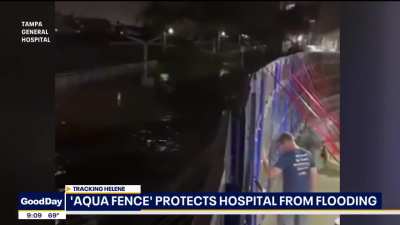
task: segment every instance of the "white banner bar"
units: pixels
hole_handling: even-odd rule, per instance
[[[66,219],[66,215],[67,213],[63,210],[19,210],[18,213],[18,219],[23,220],[45,220]]]
[[[400,210],[143,210],[139,211],[68,211],[67,214],[72,215],[400,215]]]
[[[65,185],[65,193],[68,194],[119,194],[117,193],[124,194],[140,194],[141,192],[141,186],[139,185]]]

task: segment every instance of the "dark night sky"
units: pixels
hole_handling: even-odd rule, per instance
[[[333,28],[338,27],[338,3],[333,3],[324,2],[322,5],[313,3],[299,3],[300,9],[288,17],[288,15],[282,17],[277,2],[247,2],[243,1],[235,2],[194,2],[186,1],[184,2],[158,2],[158,7],[152,7],[150,17],[155,18],[162,23],[168,23],[173,24],[178,27],[174,20],[187,17],[203,24],[203,28],[214,30],[217,29],[226,29],[230,32],[241,32],[246,33],[258,40],[269,40],[280,37],[282,32],[286,29],[291,30],[305,30],[303,17],[304,17],[302,9],[309,9],[310,4],[319,7],[320,18],[317,19],[317,26],[319,31],[325,32]],[[55,3],[56,8],[56,12],[63,14],[72,14],[78,17],[104,18],[113,23],[119,21],[125,24],[136,25],[142,25],[138,18],[151,2],[137,1],[139,2],[109,1],[94,1],[72,2],[59,1]],[[307,7],[301,9],[301,5],[305,6],[307,4]],[[145,15],[150,16],[147,12]]]
[[[114,23],[118,20],[127,24],[138,24],[136,19],[139,13],[143,11],[151,2],[137,1],[139,2],[127,1],[128,2],[120,1],[87,1],[77,2],[57,1],[55,4],[56,12],[63,14],[72,14],[78,17],[85,17],[104,18],[109,20]],[[230,17],[235,13],[239,15],[233,17],[233,18],[245,16],[252,16],[255,21],[260,10],[262,10],[264,15],[269,15],[275,3],[253,2],[220,2],[216,3],[202,2],[162,2],[161,4],[165,6],[167,11],[178,11],[182,8],[190,4],[196,8],[195,4],[199,4],[199,6],[204,8],[204,4],[209,9],[214,9],[213,12],[206,12],[211,16],[216,12],[222,15],[229,14]],[[241,6],[245,7],[243,9],[238,11],[237,6]],[[266,23],[271,20],[265,20]],[[252,12],[257,10],[257,13]],[[207,18],[209,16],[203,15]]]
[[[88,17],[105,18],[109,20],[114,23],[118,20],[123,23],[130,24],[136,24],[136,17],[148,4],[148,2],[140,1],[135,2],[115,1],[95,1],[97,2],[89,1],[75,2],[57,1],[55,4],[56,12],[59,12],[63,14],[72,14],[79,17]]]

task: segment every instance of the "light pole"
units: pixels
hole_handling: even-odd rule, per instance
[[[242,44],[242,40],[245,40],[249,38],[250,37],[246,34],[239,34],[238,37],[238,45],[241,46]]]
[[[219,33],[218,31],[217,46],[217,50],[218,52],[221,51],[221,39],[227,37],[226,32],[224,31],[220,31]]]
[[[310,28],[308,34],[308,39],[307,43],[308,45],[312,45],[314,41],[314,35],[313,35],[315,31],[315,26],[316,20],[314,19],[309,19]]]
[[[140,39],[132,36],[126,36],[129,40],[137,42],[143,45],[143,70],[142,83],[147,83],[149,79],[148,72],[148,51],[149,45],[153,44],[158,40],[162,38],[163,43],[162,44],[163,50],[164,52],[167,46],[167,35],[173,35],[175,30],[171,27],[170,27],[160,35],[150,40],[146,41]]]
[[[169,35],[173,35],[174,33],[174,29],[171,27],[170,26],[167,30],[163,31],[163,51],[165,51],[167,47],[167,36]]]
[[[141,79],[142,83],[143,84],[147,84],[148,80],[149,82],[148,71],[148,51],[149,45],[153,44],[153,43],[161,38],[160,36],[154,38],[148,41],[146,41],[139,39],[135,37],[130,36],[126,36],[128,39],[139,43],[143,45],[143,74]]]
[[[240,50],[240,63],[242,68],[244,68],[244,56],[245,48],[242,44],[242,39],[247,39],[250,37],[246,34],[239,34],[238,39],[238,43]]]
[[[212,41],[212,52],[215,54],[217,51],[217,47],[216,44],[217,46],[216,42],[217,42],[215,38],[213,38]]]

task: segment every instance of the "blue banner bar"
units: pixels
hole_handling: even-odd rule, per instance
[[[66,207],[67,211],[119,211],[130,210],[153,209],[192,209],[196,210],[207,209],[222,209],[226,210],[233,209],[329,209],[382,209],[382,197],[380,193],[235,193],[220,193],[216,192],[204,193],[180,193],[151,193],[131,195],[132,194],[67,194],[66,199]]]
[[[308,209],[312,210],[323,209],[325,210],[332,209],[344,210],[349,209],[382,209],[382,197],[381,193],[251,193],[231,192],[221,193],[217,192],[195,193],[191,192],[163,193],[158,193],[133,194],[121,193],[86,193],[69,194],[57,193],[21,193],[18,197],[18,210],[64,210],[64,206],[67,211],[136,211],[150,209],[158,209],[181,210],[185,209],[198,210],[206,209],[221,210],[233,210],[244,209],[248,210],[271,209],[277,210],[282,209]]]

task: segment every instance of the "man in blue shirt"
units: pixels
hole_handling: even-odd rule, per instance
[[[295,139],[290,133],[283,133],[278,139],[279,148],[281,152],[280,156],[276,164],[272,168],[268,169],[268,165],[266,160],[264,160],[264,164],[270,178],[274,178],[283,175],[283,192],[311,192],[315,190],[317,175],[317,169],[311,153],[308,151],[300,147],[296,144]],[[307,225],[307,220],[305,216],[295,215],[285,215],[278,218],[279,225]]]

